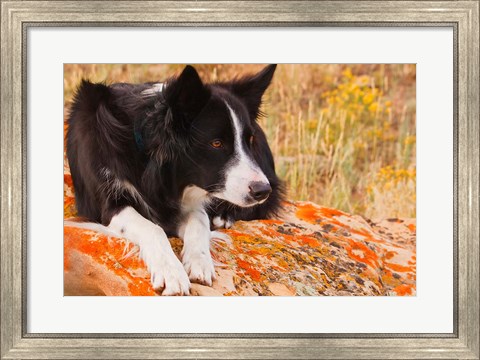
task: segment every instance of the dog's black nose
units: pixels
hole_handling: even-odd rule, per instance
[[[261,201],[267,199],[272,190],[272,189],[269,183],[259,182],[253,182],[249,184],[250,194],[256,201]]]

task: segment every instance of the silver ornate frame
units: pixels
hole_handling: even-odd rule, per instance
[[[1,269],[0,303],[1,359],[66,358],[70,359],[209,358],[261,358],[410,359],[479,359],[479,266],[480,262],[479,251],[479,138],[479,0],[463,1],[129,1],[1,1],[1,144],[1,201]],[[26,331],[26,147],[26,29],[33,26],[127,26],[371,26],[422,27],[441,26],[452,27],[454,31],[454,144],[454,204],[454,332],[447,334],[189,334],[31,334]]]

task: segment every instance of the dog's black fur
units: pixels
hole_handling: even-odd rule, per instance
[[[231,129],[223,101],[234,103],[245,127],[245,141],[252,140],[247,149],[269,181],[272,191],[266,202],[250,207],[237,206],[213,196],[206,209],[211,220],[216,216],[228,221],[268,218],[278,212],[283,195],[281,183],[276,174],[273,157],[265,136],[257,121],[263,94],[271,82],[276,66],[271,64],[257,74],[227,82],[203,84],[194,68],[188,65],[180,75],[167,81],[162,92],[148,93],[155,83],[135,84],[119,83],[110,85],[95,83],[83,80],[76,92],[68,121],[67,154],[74,186],[78,215],[92,221],[108,225],[114,215],[127,206],[131,206],[147,219],[163,228],[168,235],[176,235],[181,217],[180,202],[183,190],[191,184],[212,193],[219,191],[224,184],[225,169],[233,153]],[[209,145],[210,140],[222,138],[225,144],[220,151]],[[121,187],[127,183],[134,187],[134,192]]]

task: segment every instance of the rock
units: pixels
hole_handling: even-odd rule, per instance
[[[212,256],[217,264],[216,269],[217,279],[211,288],[197,284],[192,285],[192,295],[217,296],[250,295],[268,295],[289,296],[296,295],[415,295],[416,287],[415,224],[413,220],[387,221],[371,224],[359,216],[351,216],[343,212],[306,202],[285,202],[282,220],[239,221],[229,230],[222,231],[231,237],[231,243],[218,240],[212,242]],[[65,295],[158,295],[150,286],[149,275],[142,261],[137,258],[138,248],[124,239],[112,238],[100,233],[66,225],[64,230],[65,282]],[[181,249],[181,240],[172,238],[170,243],[178,255]]]
[[[279,283],[272,283],[268,284],[268,290],[273,294],[271,295],[284,296],[294,296],[296,293],[295,289],[292,289],[283,284]]]

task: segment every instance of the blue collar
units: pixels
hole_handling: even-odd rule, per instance
[[[135,131],[134,136],[135,136],[135,140],[137,147],[137,149],[141,152],[143,152],[145,150],[143,142],[142,135],[141,136],[140,132]]]
[[[135,121],[134,126],[134,135],[136,146],[137,146],[137,150],[144,153],[145,147],[142,134],[143,122],[143,120],[140,125],[138,121]]]

